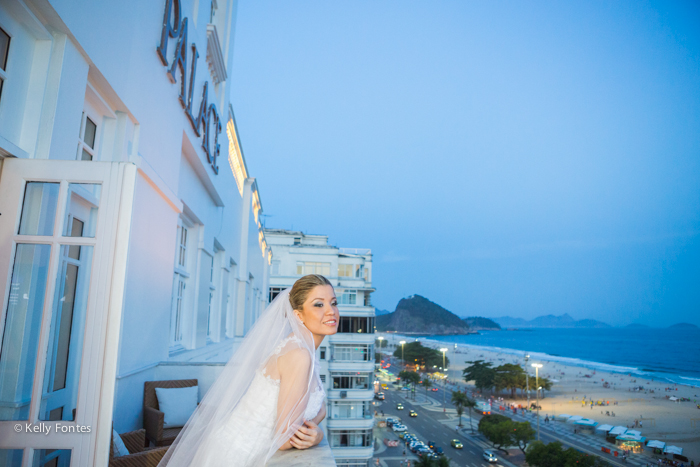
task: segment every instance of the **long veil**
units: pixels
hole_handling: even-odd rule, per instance
[[[250,386],[256,372],[275,363],[277,358],[289,352],[294,352],[294,360],[304,362],[300,365],[295,365],[299,370],[291,381],[286,377],[277,402],[277,419],[269,450],[259,464],[264,465],[277,451],[304,423],[304,415],[313,385],[315,358],[315,348],[312,334],[293,312],[289,299],[289,288],[277,296],[261,315],[223,369],[221,374],[206,394],[158,466],[160,467],[195,467],[199,449],[213,431],[219,429],[229,419]]]

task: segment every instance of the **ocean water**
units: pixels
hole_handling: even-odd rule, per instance
[[[596,369],[621,373],[630,373],[676,383],[700,387],[700,329],[638,329],[616,328],[590,329],[560,329],[540,328],[514,331],[482,331],[478,334],[455,336],[426,336],[431,340],[454,343],[486,348],[496,348],[504,352],[520,355],[527,351],[534,362],[538,359],[554,361]]]

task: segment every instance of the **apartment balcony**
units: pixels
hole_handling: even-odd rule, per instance
[[[330,344],[341,344],[345,343],[350,344],[375,344],[376,335],[373,333],[342,333],[340,332],[333,335],[329,336],[328,340]]]
[[[339,361],[333,359],[329,361],[329,371],[351,371],[366,372],[370,372],[374,371],[375,365],[374,361]]]
[[[327,417],[326,419],[327,427],[330,429],[369,429],[374,427],[375,423],[374,417],[364,418],[333,418]]]
[[[374,453],[374,449],[373,445],[368,447],[331,447],[334,456],[338,459],[354,458],[357,459],[368,459],[372,457]]]
[[[374,400],[374,391],[373,387],[368,389],[332,389],[327,392],[327,396],[329,400]]]
[[[338,308],[341,316],[358,316],[363,317],[365,316],[370,317],[375,315],[375,307],[371,306],[355,305],[339,305]]]

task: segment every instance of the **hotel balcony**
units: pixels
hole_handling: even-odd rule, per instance
[[[351,305],[342,305],[341,303],[338,307],[341,316],[375,316],[375,307],[371,306]]]
[[[375,364],[374,361],[342,361],[333,359],[329,361],[329,371],[348,371],[369,372],[373,372],[375,368]]]
[[[374,391],[373,387],[368,389],[332,389],[328,390],[327,395],[329,400],[374,400]]]
[[[374,449],[373,445],[368,447],[331,447],[334,457],[337,459],[344,458],[342,459],[350,458],[363,459],[367,459],[372,457],[374,453]]]
[[[330,344],[341,344],[345,343],[352,344],[374,344],[376,337],[375,333],[343,333],[339,332],[339,333],[329,336],[328,340]]]
[[[326,419],[327,427],[330,429],[369,429],[374,427],[375,422],[374,417],[362,418],[333,418],[327,417]]]

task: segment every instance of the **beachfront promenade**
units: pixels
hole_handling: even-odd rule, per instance
[[[614,461],[618,458],[602,452],[602,446],[613,451],[617,448],[600,435],[580,433],[573,434],[573,424],[557,421],[544,423],[546,415],[549,419],[558,414],[577,415],[593,419],[600,424],[631,427],[640,431],[647,440],[658,440],[683,448],[683,455],[697,462],[700,457],[700,424],[695,419],[700,418],[700,412],[692,401],[700,392],[696,387],[669,384],[624,374],[608,372],[554,362],[541,361],[544,365],[539,374],[550,378],[554,383],[552,390],[546,392],[546,397],[540,400],[541,409],[540,427],[543,441],[557,441]],[[506,363],[523,363],[516,355],[494,351],[461,347],[456,351],[451,347],[448,354],[450,361],[448,390],[452,389],[470,392],[476,389],[462,380],[462,370],[470,361],[481,360],[491,362],[496,366]],[[643,465],[657,460],[648,449],[645,454],[632,454],[628,460],[630,465]],[[513,401],[508,396],[501,404],[505,407],[512,403],[526,405],[526,399],[519,394]],[[536,427],[536,419],[534,413],[523,415],[519,410],[515,420],[528,420]],[[610,405],[589,407],[591,401],[609,401]],[[512,410],[499,411],[496,403],[494,412],[513,417]],[[530,385],[533,403],[534,399],[535,378],[531,374]],[[672,402],[671,396],[688,399],[692,402]],[[401,365],[400,360],[393,360],[394,367]],[[426,346],[434,344],[421,339]],[[441,403],[443,398],[432,394]],[[495,399],[506,394],[494,394]],[[637,427],[634,421],[639,421],[643,424]],[[449,406],[450,392],[446,397]],[[386,353],[392,353],[392,349],[386,349]],[[490,393],[484,393],[486,399]]]

